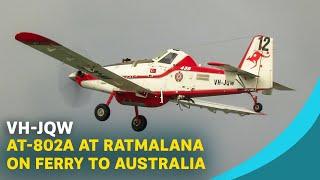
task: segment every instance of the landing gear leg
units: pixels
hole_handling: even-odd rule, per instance
[[[110,96],[108,99],[105,104],[100,104],[96,106],[94,113],[97,120],[102,121],[106,121],[110,116],[110,110],[109,106],[114,96],[114,95],[112,92]]]
[[[106,100],[106,105],[108,105],[109,106],[114,96],[114,93],[111,93],[107,101]]]
[[[258,102],[257,97],[258,96],[254,96],[250,91],[249,93],[252,98],[254,102],[253,109],[255,112],[261,112],[263,108],[263,105],[262,104]]]
[[[132,126],[133,130],[138,132],[142,131],[146,128],[147,124],[147,120],[143,115],[139,115],[138,106],[134,106],[135,112],[135,116],[132,121]]]

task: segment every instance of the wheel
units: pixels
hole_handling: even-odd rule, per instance
[[[110,107],[109,109],[108,105],[104,104],[100,104],[98,105],[97,105],[94,112],[95,114],[96,119],[100,121],[105,121],[109,118],[110,114]]]
[[[142,131],[146,128],[147,124],[147,120],[144,116],[140,115],[139,115],[135,117],[134,117],[132,121],[132,126],[133,130],[138,132]]]
[[[256,103],[255,105],[254,103],[253,110],[256,112],[261,112],[263,108],[262,104],[260,103]]]

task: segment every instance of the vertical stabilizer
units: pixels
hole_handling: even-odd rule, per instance
[[[256,88],[261,89],[268,89],[273,87],[273,38],[261,35],[259,35],[254,37],[250,44],[239,65],[240,69],[248,72],[258,76],[257,81]]]

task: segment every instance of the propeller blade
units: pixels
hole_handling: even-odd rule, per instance
[[[83,88],[77,84],[74,80],[76,75],[79,75],[79,71],[78,73],[75,69],[65,65],[66,64],[62,64],[59,68],[59,89],[61,93],[62,97],[62,98],[66,104],[72,107],[80,107],[87,104],[90,99],[92,93],[88,90]],[[76,73],[72,73],[72,72],[77,72]]]

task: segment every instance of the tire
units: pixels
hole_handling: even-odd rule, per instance
[[[106,121],[110,116],[110,109],[108,105],[104,104],[100,104],[98,105],[97,105],[94,112],[95,114],[96,119],[100,121]]]
[[[263,108],[262,104],[260,103],[256,103],[255,105],[254,103],[253,110],[256,112],[261,112]]]
[[[132,129],[135,131],[140,132],[144,130],[146,128],[147,124],[147,120],[144,116],[140,115],[139,115],[135,117],[134,117],[132,121]]]

